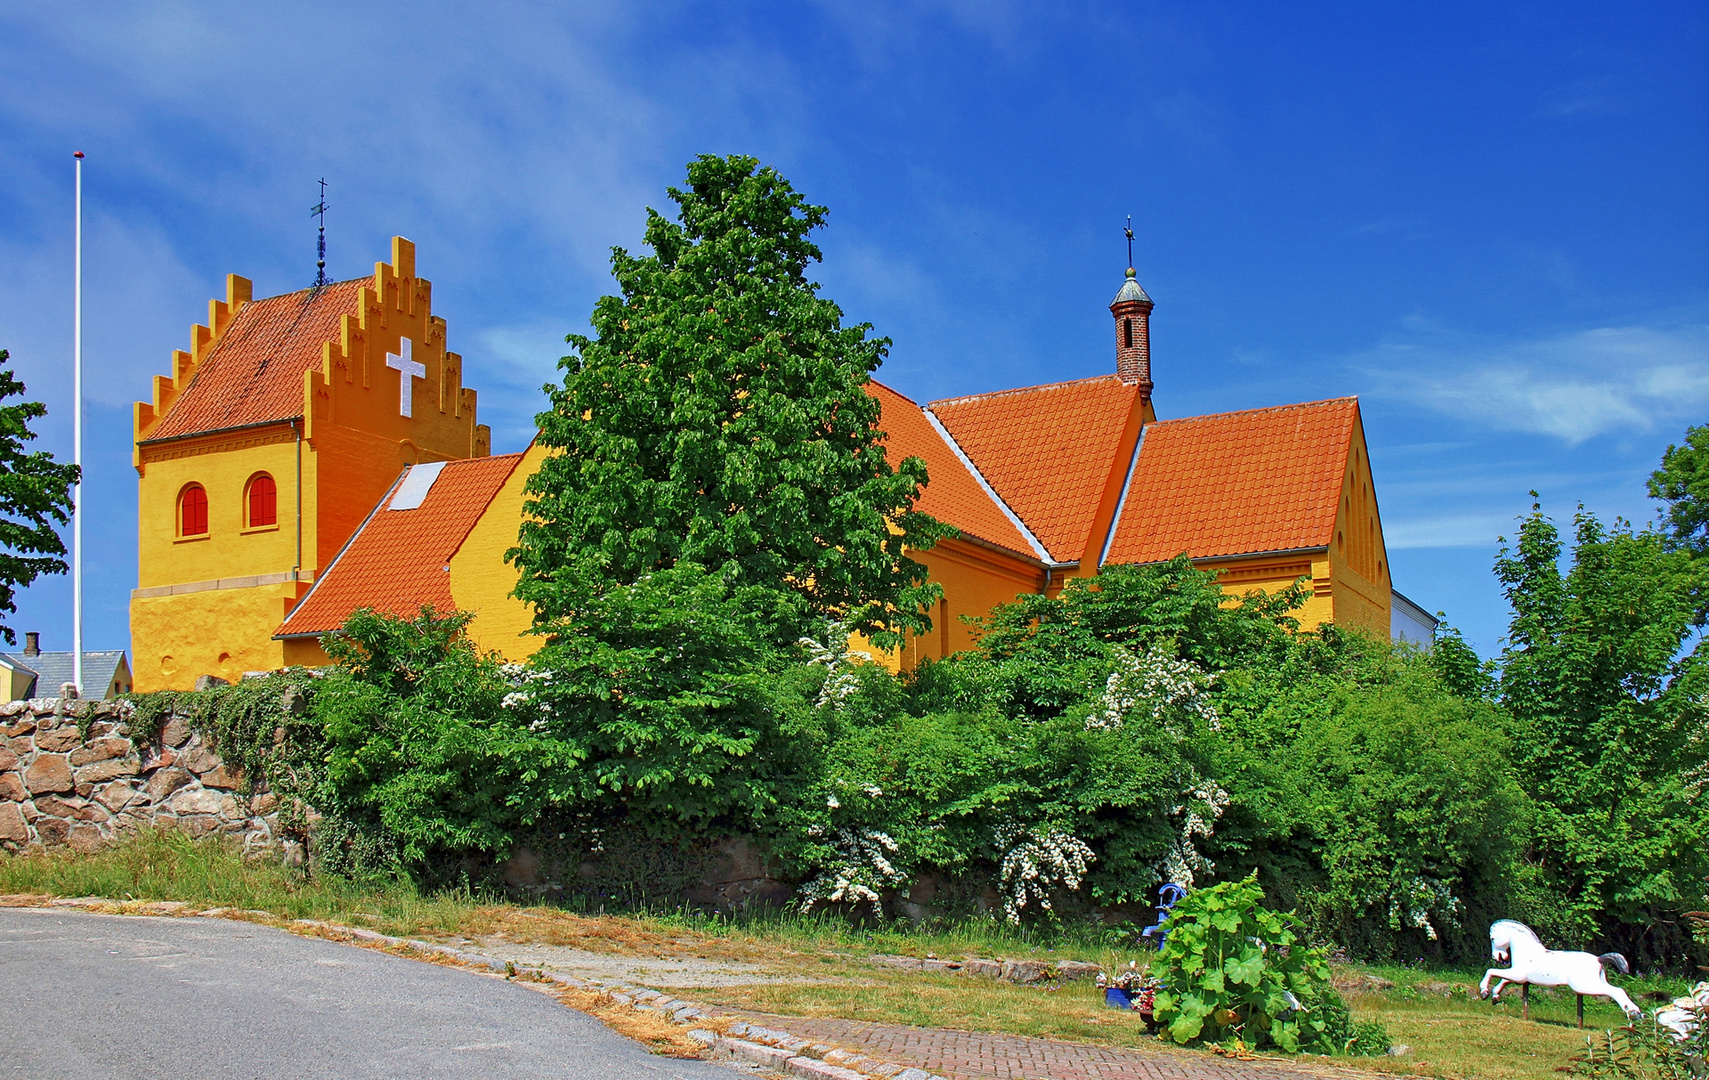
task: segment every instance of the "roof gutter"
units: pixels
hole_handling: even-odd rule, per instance
[[[174,442],[283,424],[292,424],[301,420],[302,416],[291,416],[245,424],[211,429],[172,436],[139,440],[137,446],[147,446]]]

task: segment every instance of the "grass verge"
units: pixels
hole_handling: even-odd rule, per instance
[[[682,910],[608,916],[513,904],[466,892],[423,895],[406,883],[313,878],[269,861],[245,859],[228,847],[163,830],[92,855],[65,852],[0,855],[0,893],[129,901],[179,901],[198,909],[221,907],[266,912],[278,920],[313,919],[410,937],[498,939],[563,946],[610,954],[738,960],[814,977],[812,982],[670,990],[708,1004],[758,1012],[1015,1034],[1145,1049],[1162,1049],[1133,1014],[1106,1008],[1087,983],[1049,989],[950,975],[906,973],[863,962],[874,953],[1090,960],[1111,968],[1124,966],[1133,954],[1119,947],[1120,938],[1088,926],[1041,933],[976,922],[918,928],[902,925],[856,926],[838,918],[782,913],[730,920]],[[1519,1019],[1517,998],[1496,1008],[1472,996],[1482,972],[1352,966],[1338,971],[1373,988],[1349,995],[1359,1019],[1379,1019],[1411,1052],[1403,1058],[1346,1060],[1355,1068],[1400,1074],[1497,1080],[1557,1080],[1571,1056],[1583,1049],[1570,994],[1535,990],[1529,1022]],[[551,992],[566,1004],[594,1015],[660,1053],[691,1053],[675,1026],[617,1007],[602,995],[556,987]],[[1592,1030],[1623,1022],[1611,1002],[1587,1000],[1587,1020]],[[1683,984],[1662,980],[1620,980],[1633,995],[1683,993]]]

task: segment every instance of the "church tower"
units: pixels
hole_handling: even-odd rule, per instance
[[[1134,267],[1128,266],[1124,283],[1109,308],[1115,320],[1117,342],[1117,373],[1124,383],[1138,385],[1143,399],[1149,401],[1153,390],[1149,343],[1149,316],[1154,304],[1137,281]]]
[[[491,433],[476,421],[476,393],[462,385],[463,358],[447,349],[446,323],[431,313],[431,283],[416,276],[414,244],[395,236],[390,263],[376,263],[374,275],[257,300],[247,279],[229,275],[225,300],[210,300],[208,324],[192,328],[190,350],[173,353],[172,375],[155,377],[152,401],[134,405],[134,463],[139,476],[139,580],[130,603],[136,690],[187,688],[203,673],[234,680],[247,671],[326,662],[315,642],[273,640],[280,623],[407,465],[488,455]]]

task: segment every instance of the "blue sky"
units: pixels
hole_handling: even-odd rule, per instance
[[[411,237],[500,451],[522,447],[567,332],[584,329],[614,244],[637,247],[645,215],[697,152],[757,154],[831,211],[819,281],[850,317],[895,340],[881,379],[920,400],[1113,371],[1108,302],[1122,279],[1124,216],[1133,214],[1139,279],[1153,297],[1155,403],[1164,418],[1353,394],[1361,396],[1396,585],[1493,652],[1507,617],[1489,565],[1533,487],[1563,521],[1575,507],[1648,521],[1643,479],[1687,424],[1709,421],[1709,8],[1701,3],[1347,5],[864,3],[473,5],[20,4],[0,12],[0,346],[49,409],[42,444],[70,452],[71,156],[86,151],[87,632],[90,647],[128,647],[127,592],[135,583],[135,476],[130,464],[130,411],[234,271],[269,296],[312,280],[316,179],[329,180],[329,273],[366,274],[396,233]],[[12,625],[69,647],[69,583],[57,578],[26,591]]]

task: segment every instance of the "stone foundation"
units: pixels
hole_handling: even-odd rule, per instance
[[[178,828],[196,837],[217,834],[240,839],[247,854],[278,845],[276,798],[262,790],[248,798],[239,793],[243,781],[183,719],[174,717],[164,726],[159,743],[139,751],[131,740],[129,702],[47,698],[0,703],[0,850],[65,847],[84,852],[95,851],[135,831],[158,827]],[[79,730],[79,717],[86,715],[87,739]]]

